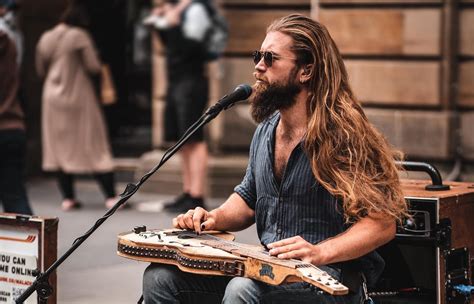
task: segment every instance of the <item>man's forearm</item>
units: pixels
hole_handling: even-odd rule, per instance
[[[248,207],[248,206],[245,202],[238,194],[235,193],[230,196],[226,202],[219,207],[215,209],[210,212],[215,219],[216,222],[215,227],[216,230],[227,231],[239,231],[245,229],[254,223],[254,211]]]
[[[380,218],[366,217],[356,223],[344,233],[315,245],[315,264],[322,265],[351,260],[362,256],[370,252],[391,240],[395,236],[396,226],[395,221]]]

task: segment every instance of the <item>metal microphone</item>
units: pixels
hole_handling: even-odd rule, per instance
[[[239,84],[233,92],[223,97],[214,105],[207,110],[205,114],[208,115],[216,115],[223,110],[232,107],[236,102],[244,100],[250,97],[252,93],[252,87],[246,84]]]

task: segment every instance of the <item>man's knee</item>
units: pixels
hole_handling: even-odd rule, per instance
[[[253,280],[245,278],[237,277],[230,280],[226,288],[223,303],[258,303],[260,296],[260,289],[257,282]]]
[[[158,290],[172,292],[174,283],[176,282],[179,277],[178,274],[178,270],[174,267],[170,267],[169,265],[157,264],[150,264],[146,269],[143,276],[143,288],[144,292],[155,290]]]

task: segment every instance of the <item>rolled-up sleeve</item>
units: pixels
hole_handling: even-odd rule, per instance
[[[246,171],[246,173],[241,183],[234,188],[234,190],[238,195],[242,197],[247,204],[251,209],[255,210],[255,206],[257,198],[256,190],[255,171],[255,160],[257,153],[258,142],[260,139],[261,128],[259,127],[255,132],[250,148],[249,157],[249,162]]]
[[[250,208],[254,210],[255,208],[256,197],[254,176],[252,172],[252,169],[250,161],[249,163],[246,172],[245,176],[241,183],[234,188],[234,190],[247,204]]]

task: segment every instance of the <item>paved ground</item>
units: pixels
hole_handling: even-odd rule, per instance
[[[116,244],[117,234],[128,231],[139,225],[145,225],[149,228],[170,228],[173,215],[158,211],[161,203],[172,197],[151,193],[146,193],[139,191],[129,200],[130,209],[120,210],[110,218],[59,267],[57,288],[58,296],[58,303],[78,304],[93,303],[136,303],[141,294],[142,273],[147,264],[121,258],[116,255]],[[93,180],[82,179],[76,182],[76,189],[79,200],[84,204],[83,209],[72,212],[64,212],[59,208],[60,194],[53,179],[37,179],[28,182],[29,197],[33,208],[36,215],[59,218],[58,245],[58,257],[69,249],[74,239],[86,232],[106,211],[102,197],[97,185]],[[238,241],[251,244],[257,244],[255,226],[236,234]],[[208,201],[209,207],[214,207],[221,203],[224,199],[214,198]],[[118,184],[117,189],[120,193],[125,188],[125,184]]]

